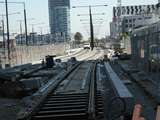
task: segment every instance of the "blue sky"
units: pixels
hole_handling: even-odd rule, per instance
[[[95,25],[95,33],[97,37],[102,37],[109,34],[110,33],[109,28],[109,23],[112,19],[112,8],[117,5],[117,0],[71,0],[71,6],[90,5],[95,5],[106,4],[109,6],[107,7],[100,7],[94,8],[92,9],[93,13],[104,13],[107,15],[101,16],[93,16],[93,19],[102,19],[103,17],[103,24],[99,25],[97,20],[96,24],[97,22],[97,25]],[[43,27],[43,32],[47,32],[48,30],[49,23],[48,16],[48,0],[8,0],[8,2],[17,1],[25,1],[26,3],[27,14],[28,18],[35,18],[35,20],[32,20],[28,21],[28,27],[30,32],[31,30],[31,24],[40,23],[45,23],[43,24],[35,25],[35,31],[40,31],[40,27]],[[74,33],[78,31],[83,33],[84,36],[88,36],[89,28],[89,27],[86,20],[86,24],[82,24],[84,23],[80,22],[80,19],[88,19],[88,17],[86,16],[77,16],[77,14],[84,14],[88,13],[88,9],[86,8],[78,8],[74,9],[71,9],[71,29],[72,33]],[[9,11],[10,13],[22,11],[21,15],[11,15],[10,18],[10,30],[16,32],[14,31],[18,32],[19,30],[19,25],[17,20],[23,19],[23,8],[21,5],[11,4],[9,6]],[[158,2],[158,0],[122,0],[122,5],[137,5],[154,4]],[[5,13],[4,5],[2,4],[0,4],[0,14]],[[0,1],[4,1],[2,0],[0,0]]]

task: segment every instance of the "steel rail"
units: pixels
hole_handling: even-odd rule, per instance
[[[95,120],[96,118],[96,104],[95,106],[96,102],[96,94],[97,90],[96,86],[97,88],[96,83],[96,67],[97,63],[95,61],[93,64],[93,68],[91,72],[90,81],[89,92],[89,96],[88,100],[89,98],[88,103],[88,119],[91,120]]]
[[[57,79],[53,80],[52,80],[49,82],[33,95],[31,99],[33,100],[31,100],[32,102],[25,108],[26,109],[22,111],[18,114],[17,119],[18,120],[30,120],[32,116],[33,115],[34,115],[36,111],[40,108],[41,105],[45,100],[49,93],[50,93],[56,90],[57,88],[63,80],[66,80],[64,79],[68,76],[82,64],[84,62],[80,62],[78,63],[68,71],[64,73],[60,74],[61,75],[55,78]]]
[[[58,93],[59,85],[65,80],[69,78],[70,78],[69,80],[74,80],[72,76],[71,78],[69,77],[72,75],[79,77],[75,74],[79,72],[76,70],[81,70],[84,68],[83,64],[81,69],[81,63],[75,67],[70,71],[66,74],[64,74],[64,73],[60,75],[62,77],[52,80],[48,83],[35,94],[34,93],[33,98],[36,98],[30,106],[31,107],[33,107],[29,110],[27,115],[24,115],[27,117],[22,117],[17,120],[42,120],[55,119],[68,120],[72,119],[79,120],[85,119],[83,120],[95,120],[100,117],[103,113],[103,102],[101,94],[97,92],[96,75],[96,70],[97,62],[93,61],[90,62],[92,63],[88,65],[91,67],[86,67],[87,74],[85,71],[85,76],[82,80],[82,86],[80,87],[80,91],[83,85],[83,89],[80,93],[67,93],[63,92]],[[87,92],[83,90],[86,88]],[[88,85],[85,88],[84,86]]]

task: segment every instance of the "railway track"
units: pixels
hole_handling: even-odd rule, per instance
[[[78,65],[76,69],[71,72],[53,88],[53,90],[47,94],[44,98],[31,113],[28,117],[19,118],[19,120],[58,120],[56,119],[65,120],[92,120],[103,117],[103,100],[102,95],[100,91],[97,91],[96,74],[96,62],[85,62],[79,65]]]
[[[117,64],[115,64],[113,65],[112,66],[118,75],[123,81],[126,85],[130,91],[131,91],[135,98],[135,102],[137,102],[143,105],[144,106],[145,106],[144,112],[143,113],[145,117],[149,120],[155,119],[156,114],[156,110],[157,106],[159,103],[158,103],[156,98],[151,95],[147,90],[147,89],[149,89],[148,86],[146,90],[146,83],[143,83],[143,80],[139,80],[137,81],[134,79],[127,73]],[[151,83],[150,84],[151,86]]]
[[[69,58],[74,57],[80,57],[89,52],[89,50],[82,50],[77,53],[72,54],[67,56],[63,56],[59,58],[62,59],[62,61],[67,61]],[[56,57],[58,58],[60,57]]]

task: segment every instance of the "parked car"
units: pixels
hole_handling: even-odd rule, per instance
[[[90,49],[90,45],[91,44],[87,43],[85,44],[84,44],[83,48],[86,49]]]

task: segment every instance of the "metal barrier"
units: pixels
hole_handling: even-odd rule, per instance
[[[137,67],[138,67],[145,71],[153,73],[160,73],[160,36],[160,30],[159,32],[160,26],[160,22],[159,22],[147,26],[135,29],[132,34],[131,41],[132,53],[132,57],[134,62],[137,63]]]
[[[133,97],[129,90],[127,88],[120,79],[111,67],[109,63],[105,63],[105,67],[107,71],[112,84],[114,88],[117,95],[122,98],[132,98]]]
[[[143,71],[147,72],[148,76],[149,77],[150,77],[153,82],[156,83],[156,87],[158,88],[158,91],[160,91],[159,86],[160,86],[159,82],[160,74],[160,22],[158,22],[147,26],[135,29],[132,33],[131,41],[132,51],[132,58],[133,62],[136,66],[139,69]]]
[[[105,67],[108,75],[109,77],[110,82],[113,88],[114,94],[115,92],[116,97],[123,99],[127,105],[125,109],[126,109],[127,113],[127,114],[131,114],[132,108],[133,108],[134,100],[133,96],[126,86],[124,84],[122,81],[114,71],[110,65],[109,63],[105,63]]]

